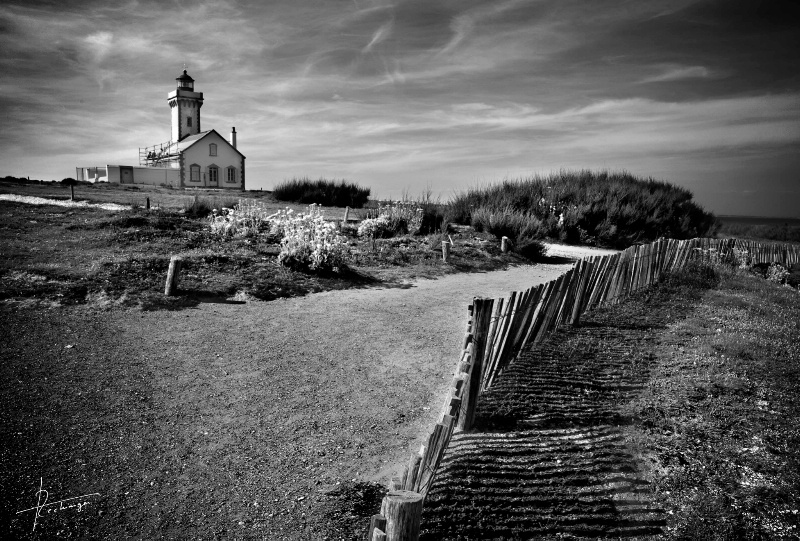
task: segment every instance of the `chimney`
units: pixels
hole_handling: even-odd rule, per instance
[[[230,143],[233,148],[237,148],[236,132],[235,127],[232,127],[232,130],[230,136]]]

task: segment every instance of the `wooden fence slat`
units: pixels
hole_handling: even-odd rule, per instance
[[[602,302],[614,303],[619,295],[620,285],[624,278],[624,269],[626,265],[626,257],[624,252],[619,254],[614,266],[613,272],[606,295]]]
[[[526,345],[525,337],[533,319],[544,285],[540,284],[535,287],[530,289],[530,294],[526,297],[523,316],[513,342],[513,353],[515,357]]]
[[[608,300],[609,292],[613,281],[613,277],[617,268],[620,255],[616,253],[607,258],[605,261],[602,272],[591,298],[589,306],[594,307],[604,303]]]
[[[557,317],[565,296],[567,287],[572,277],[573,271],[569,270],[557,280],[556,286],[553,291],[553,295],[548,300],[549,305],[540,329],[535,341],[538,343],[555,327]]]
[[[511,344],[509,338],[514,332],[519,323],[524,294],[520,295],[516,295],[515,302],[511,302],[511,310],[509,315],[507,324],[505,329],[496,354],[495,364],[498,371],[502,371],[508,364],[510,353],[509,349]]]
[[[502,316],[501,321],[498,327],[499,331],[496,336],[491,350],[487,356],[489,364],[497,364],[502,361],[501,352],[508,333],[511,322],[516,306],[518,296],[517,292],[511,292],[506,303],[506,309]]]
[[[462,430],[471,430],[475,409],[478,401],[484,362],[486,357],[487,337],[494,303],[494,299],[481,299],[477,298],[473,301],[475,306],[474,325],[475,331],[473,361],[468,377],[468,383],[461,398],[462,402],[461,415],[458,421],[458,427]]]
[[[405,481],[404,486],[404,490],[412,490],[415,484],[418,472],[421,459],[420,454],[413,454],[410,459],[408,465],[408,474]]]
[[[572,306],[576,292],[577,287],[583,267],[583,260],[579,260],[572,269],[572,273],[561,305],[556,320],[556,326],[565,325],[572,311]]]
[[[418,491],[425,496],[433,482],[434,478],[453,433],[455,422],[453,418],[448,416],[439,423],[435,428],[436,438],[432,439],[426,459],[427,466],[420,478],[418,485]]]
[[[586,299],[584,305],[584,310],[591,306],[592,299],[595,297],[596,292],[599,283],[602,278],[604,270],[607,265],[610,258],[609,256],[598,256],[592,258],[592,272],[587,287]]]
[[[587,296],[587,290],[592,273],[594,269],[594,263],[588,260],[584,260],[584,266],[581,274],[573,303],[572,313],[570,315],[569,324],[573,326],[578,324],[580,317],[584,310],[585,304],[584,300]]]
[[[535,338],[542,321],[544,312],[547,306],[547,300],[550,295],[555,284],[555,281],[550,281],[543,285],[532,316],[530,323],[523,339],[523,343],[527,345]]]

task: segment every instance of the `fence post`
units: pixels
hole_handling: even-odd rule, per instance
[[[442,241],[442,257],[444,262],[446,263],[449,261],[450,255],[451,246],[449,242],[447,241]]]
[[[74,201],[74,186],[72,185],[70,185],[70,200],[73,201]]]
[[[150,201],[149,197],[146,197],[146,201],[145,208],[146,210],[150,210]]]
[[[506,235],[501,238],[501,252],[503,253],[507,253],[509,249],[509,239]]]
[[[165,287],[165,295],[170,296],[174,295],[177,292],[180,269],[181,269],[182,259],[177,256],[173,256],[170,261],[166,282]]]
[[[412,491],[405,490],[401,491],[391,491],[384,497],[382,507],[386,522],[386,541],[417,541],[419,536],[423,499],[422,495]]]

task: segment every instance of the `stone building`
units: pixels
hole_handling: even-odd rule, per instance
[[[237,149],[236,130],[232,128],[228,140],[214,130],[201,131],[201,117],[200,110],[203,104],[203,93],[195,91],[193,78],[185,70],[176,80],[178,88],[168,94],[168,103],[171,110],[171,139],[167,142],[139,148],[139,165],[108,165],[96,167],[76,167],[76,180],[101,181],[124,184],[166,185],[176,187],[219,188],[245,190],[245,156]]]

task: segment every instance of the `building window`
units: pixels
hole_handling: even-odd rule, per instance
[[[209,155],[212,156],[217,156],[217,145],[212,143],[212,144],[209,145]]]
[[[209,178],[209,183],[212,184],[217,184],[218,182],[218,167],[214,165],[210,166],[209,166],[208,170]]]
[[[200,166],[196,164],[194,164],[190,166],[190,181],[195,182],[199,182],[200,180]]]
[[[236,181],[236,168],[231,166],[229,166],[226,171],[226,182],[231,183],[235,183]]]
[[[187,117],[187,126],[190,127],[192,126],[192,119],[191,117]]]

